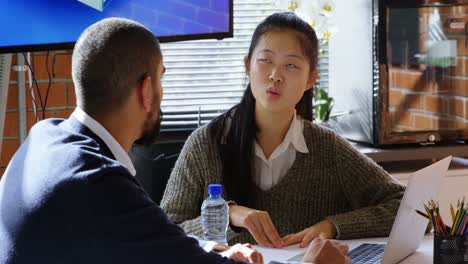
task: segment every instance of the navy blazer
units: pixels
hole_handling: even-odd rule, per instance
[[[127,169],[117,162],[109,149],[101,139],[75,118],[65,119],[51,119],[39,122],[31,129],[28,137],[15,154],[0,181],[0,263],[237,263],[213,253],[206,253],[193,238],[187,237],[179,226],[170,222],[159,206],[152,201],[135,178],[131,175]]]

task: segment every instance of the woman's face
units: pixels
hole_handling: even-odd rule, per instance
[[[311,88],[316,79],[318,74],[316,70],[311,72],[309,60],[303,53],[299,40],[297,32],[290,30],[284,30],[282,31],[272,31],[268,32],[261,37],[252,54],[251,61],[246,61],[246,69],[249,76],[252,92],[256,100],[256,109],[271,112],[293,111],[306,90]]]

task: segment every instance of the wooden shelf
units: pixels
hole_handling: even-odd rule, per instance
[[[412,146],[381,148],[377,148],[357,143],[352,142],[354,147],[378,163],[383,162],[401,161],[420,160],[432,160],[444,158],[451,155],[455,157],[468,157],[468,144],[462,144],[444,145],[440,146],[436,145],[420,146]]]

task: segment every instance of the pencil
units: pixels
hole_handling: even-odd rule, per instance
[[[433,221],[430,216],[421,211],[416,209],[415,212],[421,216],[422,216],[430,221],[434,228],[437,230],[437,226],[436,225]],[[447,231],[451,228],[444,224],[444,223],[441,217],[440,219],[439,217],[442,228],[442,232],[443,230],[444,234],[448,234],[449,232]]]
[[[424,208],[427,213],[427,216],[431,222],[434,228],[434,229],[438,230],[437,229],[436,225],[435,220],[429,208],[424,204]]]
[[[426,218],[431,221],[432,221],[430,217],[424,213],[416,209],[415,211],[417,211],[415,212],[422,216]]]
[[[438,216],[440,221],[442,230],[444,234],[444,235],[448,235],[449,233],[449,229],[451,229],[447,227],[443,221],[442,217],[440,215]]]
[[[460,204],[459,203],[457,207],[457,211],[455,217],[455,218],[452,225],[452,229],[450,233],[451,236],[455,235],[456,230],[458,222],[459,222],[459,218],[460,218],[461,211],[459,207]]]
[[[436,202],[433,200],[431,200],[431,204],[432,208],[431,212],[432,212],[436,225],[436,229],[439,234],[442,234],[443,232],[442,226],[440,220],[438,216],[438,210]]]
[[[446,225],[445,224],[440,214],[439,209],[439,204],[437,201],[437,205],[436,210],[437,216],[439,220],[439,222],[442,232],[443,230],[444,235],[447,235],[449,232]]]
[[[462,235],[466,232],[465,231],[468,220],[467,214],[465,212],[465,216],[462,222],[463,222],[463,224],[459,230],[461,231],[457,232],[460,234],[458,235]]]
[[[452,204],[450,202],[450,211],[452,219],[453,222],[455,218],[455,214],[454,209]]]
[[[457,234],[459,229],[460,229],[462,224],[463,224],[465,216],[465,209],[463,208],[461,208],[461,211],[458,217],[458,221],[455,227],[455,230],[454,235],[456,235]]]

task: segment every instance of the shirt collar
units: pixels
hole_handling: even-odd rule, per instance
[[[295,113],[294,111],[294,115],[292,121],[283,141],[272,154],[269,159],[271,160],[274,159],[287,150],[291,144],[298,152],[305,153],[309,152],[307,147],[303,133],[303,127],[302,118]],[[262,149],[255,139],[255,154],[266,162],[266,160]]]
[[[119,162],[128,169],[132,176],[136,176],[136,171],[130,158],[123,148],[111,134],[98,122],[90,116],[84,112],[81,108],[77,107],[71,115],[88,128],[99,137],[101,138],[110,150],[118,162]]]
[[[291,132],[291,142],[296,149],[298,151],[302,153],[309,153],[309,151],[306,144],[303,132],[303,122],[301,117],[296,114],[296,111],[294,114],[294,118],[290,128]]]

